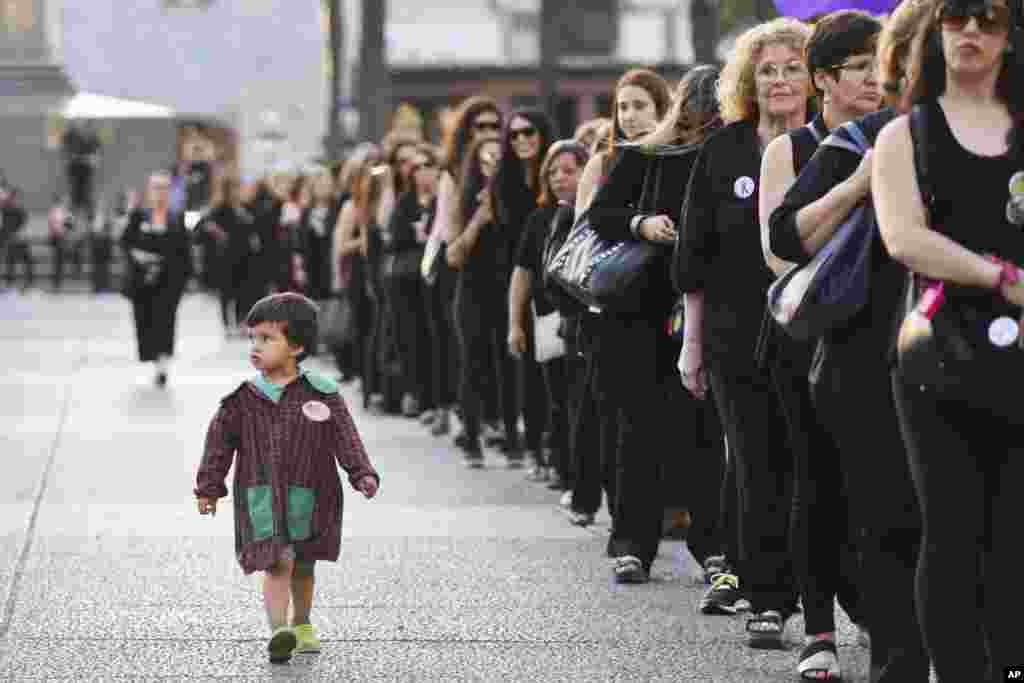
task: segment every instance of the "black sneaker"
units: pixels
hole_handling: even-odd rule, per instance
[[[647,583],[650,579],[648,571],[644,569],[641,561],[635,556],[628,555],[615,558],[614,571],[615,582],[622,584],[636,584]]]
[[[484,464],[484,457],[482,449],[478,441],[474,446],[468,446],[463,449],[464,453],[464,462],[467,467],[476,469],[483,468]]]
[[[739,580],[734,574],[722,572],[716,575],[711,582],[711,586],[699,604],[700,613],[706,615],[722,615],[731,616],[740,612],[742,607],[749,609],[749,603],[743,599],[739,589]]]

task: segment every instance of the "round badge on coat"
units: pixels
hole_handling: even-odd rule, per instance
[[[752,178],[748,176],[742,176],[737,178],[734,184],[734,192],[737,197],[743,199],[749,198],[754,192],[756,188],[756,184]]]
[[[319,401],[308,401],[302,406],[302,410],[305,416],[311,420],[318,422],[323,422],[328,420],[331,414],[329,408],[323,403]]]
[[[1012,196],[1017,197],[1024,196],[1024,171],[1018,171],[1011,176],[1009,183],[1009,191]]]
[[[1003,316],[993,320],[989,327],[988,333],[990,341],[997,347],[1005,348],[1013,344],[1019,338],[1019,324],[1011,318]]]

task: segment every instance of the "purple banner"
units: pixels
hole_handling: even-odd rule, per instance
[[[876,15],[887,14],[898,4],[898,0],[773,0],[780,15],[806,20],[835,11],[847,9],[860,10]]]

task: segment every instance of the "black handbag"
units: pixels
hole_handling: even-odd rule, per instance
[[[387,253],[382,256],[381,271],[381,277],[385,279],[413,279],[421,277],[420,270],[424,252],[422,248],[408,248],[397,252]]]
[[[659,252],[657,245],[642,239],[617,241],[605,240],[590,225],[589,212],[584,212],[574,224],[564,243],[547,265],[548,279],[589,309],[599,312],[626,313],[641,310],[645,307],[651,265],[657,259]],[[655,160],[649,164],[639,207],[656,201],[660,187],[662,164]],[[648,193],[650,184],[654,188]]]
[[[871,200],[865,200],[853,209],[828,243],[821,248],[808,263],[792,266],[773,283],[767,293],[768,309],[776,323],[794,339],[804,341],[819,337],[830,329],[848,320],[866,305],[870,291],[871,255],[878,230]],[[836,146],[863,155],[869,147],[868,141],[856,122],[849,122],[830,135],[821,145]]]

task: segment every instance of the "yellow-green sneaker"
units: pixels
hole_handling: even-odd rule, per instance
[[[320,641],[315,628],[310,624],[295,625],[293,629],[297,639],[297,642],[294,651],[295,654],[308,654],[319,653],[321,649]]]

